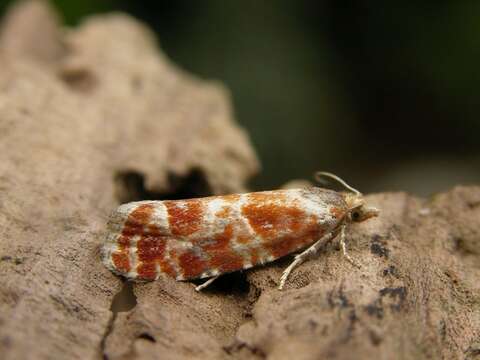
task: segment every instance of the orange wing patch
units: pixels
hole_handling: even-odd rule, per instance
[[[200,200],[191,199],[193,200],[179,201],[164,201],[164,205],[166,206],[168,213],[168,219],[172,235],[177,236],[188,236],[198,231],[201,227],[203,219],[203,205]]]

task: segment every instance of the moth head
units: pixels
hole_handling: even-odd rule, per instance
[[[349,220],[356,222],[361,222],[373,217],[379,216],[379,211],[376,207],[365,206],[364,201],[362,194],[358,193],[359,194],[353,194],[349,193],[345,195],[345,202],[347,203]]]
[[[370,207],[365,205],[363,195],[357,190],[349,185],[339,177],[333,174],[326,172],[317,172],[315,175],[315,179],[320,182],[324,182],[324,179],[327,178],[334,179],[348,190],[351,192],[345,194],[344,197],[348,210],[348,220],[355,222],[361,222],[373,217],[379,216],[379,210],[374,207]]]

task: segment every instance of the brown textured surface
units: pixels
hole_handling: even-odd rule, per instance
[[[120,292],[132,302],[127,308],[116,295],[122,288],[122,281],[103,267],[98,252],[108,213],[120,202],[144,197],[187,196],[239,191],[258,166],[245,134],[233,123],[223,88],[191,77],[175,68],[159,53],[149,32],[129,17],[118,15],[97,16],[64,35],[54,17],[41,3],[28,3],[4,23],[1,45],[0,100],[0,353],[2,359],[102,359],[191,359],[320,359],[474,359],[480,356],[480,187],[459,187],[425,201],[402,193],[370,195],[366,200],[382,210],[380,217],[348,228],[349,253],[364,266],[359,271],[341,257],[335,243],[328,245],[320,256],[295,270],[282,293],[276,289],[281,273],[291,259],[280,260],[271,265],[223,277],[204,293],[196,293],[191,284],[163,278],[156,282],[133,285],[134,299],[127,283]],[[34,45],[44,42],[50,50]]]
[[[179,196],[243,191],[245,182],[258,168],[257,160],[245,133],[232,119],[227,93],[220,84],[199,80],[176,68],[157,48],[156,41],[148,30],[131,18],[120,14],[92,17],[77,28],[66,32],[57,22],[55,15],[43,2],[20,3],[3,21],[0,49],[0,359],[47,359],[58,358],[99,359],[112,316],[110,308],[114,295],[122,288],[122,282],[103,267],[98,256],[108,214],[122,201],[143,197]]]

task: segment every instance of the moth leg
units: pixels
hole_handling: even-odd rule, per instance
[[[221,275],[217,275],[215,276],[210,278],[203,283],[195,287],[195,290],[198,292],[202,290],[207,287],[219,277]]]
[[[315,254],[316,254],[319,249],[327,242],[334,238],[338,233],[338,231],[332,231],[321,238],[310,247],[303,252],[295,256],[294,260],[284,271],[280,279],[280,283],[278,289],[282,290],[287,279],[292,270],[301,264],[310,257]]]
[[[347,252],[346,247],[345,236],[346,238],[345,231],[345,226],[342,226],[341,230],[340,239],[340,245],[342,249],[343,255],[351,264],[359,268],[361,268],[361,265],[351,257],[350,256]]]

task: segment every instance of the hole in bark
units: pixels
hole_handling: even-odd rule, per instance
[[[221,276],[206,288],[202,291],[223,293],[227,294],[246,295],[249,293],[250,286],[247,280],[246,273],[238,271],[236,272],[229,273]],[[205,279],[194,280],[193,282],[198,285],[204,282]]]
[[[137,304],[136,296],[133,291],[133,282],[125,281],[121,290],[113,297],[110,309],[112,312],[112,317],[111,317],[101,341],[100,346],[100,350],[104,360],[109,358],[105,352],[106,346],[106,342],[110,334],[112,333],[115,321],[119,312],[126,312],[132,310]]]
[[[146,189],[144,183],[144,175],[134,171],[127,171],[118,173],[115,178],[115,182],[117,186],[117,197],[121,203],[143,200],[168,200],[185,199],[195,197],[210,196],[212,192],[204,174],[199,169],[194,169],[185,176],[179,176],[172,174],[168,174],[168,191],[151,191]]]
[[[66,68],[62,70],[60,74],[60,78],[72,89],[76,91],[86,93],[91,91],[96,85],[97,81],[95,77],[89,69],[85,68],[79,68]]]
[[[119,312],[126,312],[132,310],[136,306],[137,302],[136,297],[133,291],[133,283],[129,281],[125,281],[122,288],[114,297],[112,301],[111,307],[110,309],[115,316]]]
[[[147,341],[155,343],[156,342],[155,338],[151,335],[145,332],[143,333],[142,333],[136,338],[139,339],[143,339]]]

